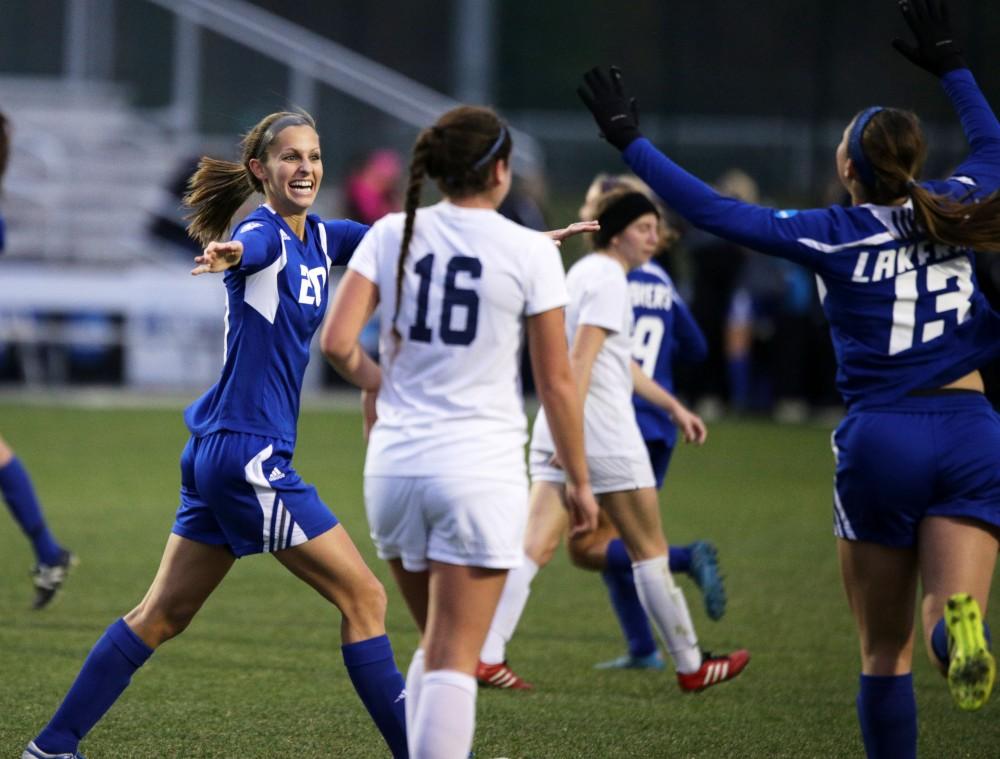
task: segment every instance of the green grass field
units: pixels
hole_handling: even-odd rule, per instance
[[[562,555],[540,575],[509,655],[516,670],[536,684],[534,693],[479,691],[475,757],[861,757],[854,707],[858,664],[853,626],[839,581],[831,530],[829,429],[821,426],[781,427],[753,421],[714,424],[706,447],[677,452],[663,499],[667,536],[674,543],[707,536],[718,544],[730,595],[729,613],[718,623],[706,619],[695,587],[682,578],[703,647],[720,651],[743,645],[753,652],[748,670],[736,681],[695,696],[680,693],[671,673],[595,672],[591,664],[621,653],[623,645],[598,576],[572,568]],[[153,575],[177,505],[178,457],[187,435],[177,410],[93,410],[19,405],[0,402],[0,432],[15,447],[34,479],[54,531],[82,560],[56,604],[40,613],[30,611],[30,548],[11,520],[0,524],[0,752],[14,758],[48,719],[102,629],[140,600]],[[90,759],[173,757],[379,757],[389,755],[350,686],[339,654],[338,613],[268,556],[242,559],[183,636],[158,650],[113,709],[81,745]],[[388,628],[403,670],[416,643],[414,628],[383,564],[374,558],[361,503],[362,443],[356,414],[316,410],[303,413],[295,464],[338,515],[390,592]],[[919,650],[915,663],[922,758],[1000,756],[1000,702],[968,715],[953,708],[945,685]],[[995,630],[1000,628],[995,589],[990,616]]]

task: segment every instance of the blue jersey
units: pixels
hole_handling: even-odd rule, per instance
[[[972,251],[931,243],[915,223],[911,202],[901,206],[864,205],[800,211],[778,211],[723,197],[672,162],[644,139],[635,140],[622,154],[628,164],[667,204],[696,226],[767,254],[784,257],[815,272],[838,363],[837,385],[849,408],[863,408],[891,404],[910,391],[944,386],[1000,355],[1000,315],[993,311],[978,288],[973,272]],[[968,69],[946,73],[941,82],[956,109],[971,149],[968,157],[947,180],[921,183],[928,190],[970,203],[1000,188],[1000,125]]]
[[[305,241],[299,240],[282,218],[268,206],[263,204],[238,225],[232,239],[243,242],[244,252],[239,266],[226,272],[227,305],[224,367],[219,381],[185,411],[185,422],[195,437],[223,430],[261,435],[295,443],[302,379],[308,362],[312,337],[322,322],[327,306],[327,283],[330,265],[345,265],[368,228],[353,221],[324,221],[312,213],[307,217]]]
[[[632,352],[634,358],[647,376],[672,393],[674,387],[673,364],[675,359],[688,362],[702,361],[707,354],[707,341],[690,312],[678,294],[668,273],[656,263],[650,262],[628,273],[629,292],[634,318]],[[668,413],[637,395],[632,395],[636,416],[644,441],[661,440],[672,446],[676,443],[677,430]]]

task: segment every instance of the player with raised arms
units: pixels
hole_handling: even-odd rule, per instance
[[[206,246],[191,274],[223,272],[227,296],[225,359],[220,380],[184,412],[191,436],[181,456],[181,503],[155,579],[139,605],[112,624],[98,641],[54,717],[24,751],[22,759],[74,759],[80,741],[120,696],[137,670],[161,644],[182,632],[239,557],[268,552],[340,610],[343,659],[355,688],[395,757],[406,757],[404,681],[395,664],[384,626],[386,599],[384,588],[362,559],[343,526],[292,466],[302,383],[312,337],[325,316],[329,267],[346,264],[368,227],[349,221],[325,221],[308,212],[324,178],[320,144],[313,120],[307,113],[278,112],[266,116],[243,137],[240,163],[202,158],[184,202],[193,209],[188,232]],[[256,191],[266,201],[238,224],[230,242],[221,242],[237,209]]]
[[[972,250],[1000,252],[1000,125],[966,66],[941,0],[900,0],[899,6],[916,44],[896,40],[893,45],[910,61],[940,78],[969,141],[970,154],[945,181],[919,181],[927,147],[915,114],[889,107],[865,108],[848,123],[836,152],[837,174],[852,198],[852,206],[802,211],[776,211],[721,196],[659,152],[639,131],[635,101],[625,92],[619,71],[589,71],[579,92],[608,141],[622,152],[626,163],[672,208],[694,225],[753,249],[800,263],[815,272],[838,361],[837,383],[849,410],[832,437],[835,457],[834,524],[843,579],[860,638],[862,671],[856,708],[868,757],[915,757],[918,720],[911,672],[916,592],[919,578],[924,641],[930,658],[947,676],[952,696],[962,709],[978,709],[987,701],[995,678],[995,664],[983,620],[1000,542],[1000,419],[984,396],[979,366],[1000,355],[1000,315],[990,308],[973,277]]]
[[[520,347],[527,338],[537,391],[552,424],[553,437],[568,476],[567,501],[574,530],[593,529],[598,507],[591,492],[583,452],[582,412],[570,369],[562,316],[567,297],[561,258],[554,243],[543,234],[517,225],[496,212],[510,187],[511,132],[488,108],[462,106],[448,112],[419,134],[412,152],[404,212],[379,220],[360,246],[337,290],[322,337],[322,348],[339,373],[377,398],[377,420],[371,430],[365,466],[365,498],[371,533],[381,557],[387,560],[422,637],[407,673],[407,723],[412,759],[466,759],[475,733],[476,661],[509,569],[519,564],[528,506],[528,486],[524,455],[527,432],[519,374]],[[379,303],[385,316],[380,324],[380,368],[357,343],[360,330]],[[445,199],[418,211],[424,177],[433,178]],[[592,224],[551,233],[557,238]]]

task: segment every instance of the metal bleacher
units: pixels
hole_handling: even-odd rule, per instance
[[[102,82],[30,77],[4,77],[0,79],[0,102],[13,127],[12,153],[4,185],[3,208],[8,227],[6,259],[117,265],[145,257],[149,216],[181,154],[174,138],[130,107],[123,89]]]

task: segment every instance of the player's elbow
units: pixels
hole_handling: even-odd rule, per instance
[[[343,365],[351,356],[357,344],[356,339],[345,333],[334,328],[324,330],[321,339],[320,348],[326,360],[335,366]]]

